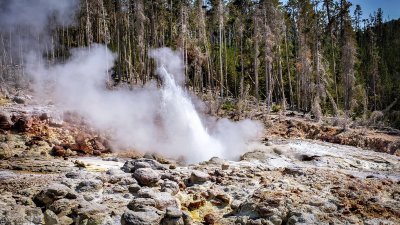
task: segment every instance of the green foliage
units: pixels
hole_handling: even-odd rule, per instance
[[[271,110],[272,112],[276,113],[281,111],[282,110],[282,106],[277,104],[273,104]]]
[[[231,101],[227,101],[223,103],[221,107],[221,109],[228,111],[233,111],[237,110],[237,105],[235,104]]]

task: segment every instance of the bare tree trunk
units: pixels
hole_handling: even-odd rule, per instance
[[[280,85],[281,97],[281,103],[283,111],[286,111],[286,99],[285,95],[283,79],[282,72],[282,66],[281,53],[281,49],[279,43],[278,45],[278,60],[279,78]]]
[[[219,61],[220,79],[220,96],[223,97],[224,97],[224,89],[223,84],[224,78],[223,69],[222,56],[223,42],[222,38],[223,28],[223,0],[219,1],[218,10],[219,29]]]
[[[293,107],[293,94],[292,85],[290,69],[289,60],[287,38],[286,29],[285,31],[285,36],[284,34],[285,43],[286,57],[287,71],[289,87],[290,101],[290,106]]]

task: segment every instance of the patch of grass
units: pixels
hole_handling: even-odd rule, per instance
[[[229,111],[233,111],[237,109],[237,105],[230,101],[226,101],[228,102],[224,102],[221,108],[224,110]]]

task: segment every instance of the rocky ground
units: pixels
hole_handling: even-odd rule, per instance
[[[398,149],[369,151],[364,149],[319,141],[297,139],[312,133],[305,130],[319,130],[319,134],[327,133],[325,128],[299,129],[304,121],[276,118],[274,129],[267,129],[268,139],[255,143],[249,143],[247,151],[236,162],[216,158],[194,165],[182,165],[178,162],[150,154],[142,155],[132,151],[121,153],[112,153],[106,137],[88,129],[83,122],[75,122],[80,119],[72,114],[63,115],[64,121],[51,115],[51,106],[39,107],[6,104],[1,106],[0,125],[1,129],[0,138],[0,224],[124,224],[128,225],[167,224],[375,224],[400,224],[400,159]],[[293,131],[284,128],[288,122]],[[397,143],[394,135],[390,143]],[[316,134],[313,139],[323,139]]]

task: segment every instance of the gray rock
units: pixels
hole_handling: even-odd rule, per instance
[[[53,184],[43,189],[40,193],[35,196],[34,201],[40,205],[43,205],[48,206],[58,199],[67,198],[71,199],[76,198],[76,196],[71,189],[64,185],[60,184]]]
[[[36,224],[41,224],[44,220],[44,216],[40,208],[37,207],[35,208],[26,209],[25,211],[26,215],[25,218],[30,222]]]
[[[12,100],[16,103],[19,104],[25,104],[26,100],[24,97],[18,96],[15,96],[15,98],[14,96]]]
[[[287,222],[288,225],[309,225],[316,224],[314,225],[320,224],[320,223],[317,217],[315,217],[315,215],[307,213],[294,212],[290,212],[289,214],[290,216]]]
[[[183,218],[179,217],[175,218],[167,217],[165,217],[161,222],[162,225],[183,225],[185,224]]]
[[[160,176],[158,172],[150,168],[140,168],[136,170],[135,171],[133,174],[134,178],[138,181],[140,185],[147,186],[153,186],[160,180]]]
[[[10,118],[6,113],[0,112],[0,129],[5,130],[9,130],[11,128],[12,124],[12,122]]]
[[[209,180],[210,177],[209,174],[199,171],[195,170],[191,173],[190,180],[190,182],[194,184],[200,184],[205,182]]]
[[[129,210],[125,211],[121,218],[121,224],[124,225],[159,225],[162,218],[161,214],[160,216],[156,211],[150,211],[152,210],[141,212],[136,212]]]
[[[128,185],[137,184],[138,182],[133,177],[129,177],[123,176],[125,177],[122,177],[118,183],[120,185]]]
[[[64,175],[68,178],[73,179],[77,179],[81,177],[81,173],[80,172],[72,171],[67,173]]]
[[[110,212],[108,211],[108,207],[104,204],[100,204],[93,202],[87,202],[83,201],[81,202],[80,202],[79,206],[74,212],[77,216],[75,219],[76,224],[83,224],[98,225],[102,224],[109,219],[109,216]]]
[[[155,200],[156,204],[156,208],[160,210],[164,210],[168,207],[174,207],[178,208],[179,207],[176,198],[169,193],[165,192],[157,192],[152,189],[148,188],[143,188],[137,193],[138,197],[145,198],[151,198]]]
[[[380,225],[382,224],[392,225],[396,224],[394,223],[393,222],[386,219],[378,218],[375,218],[371,219],[366,219],[364,222],[365,225]]]
[[[179,186],[176,182],[168,180],[166,180],[161,186],[161,191],[163,192],[167,192],[173,195],[176,195],[179,191]]]
[[[59,221],[59,220],[56,214],[50,210],[46,210],[44,214],[44,220],[46,225],[56,225],[60,224]]]
[[[148,198],[135,198],[127,205],[128,209],[135,211],[142,211],[142,209],[149,206],[151,207],[155,207],[156,205],[156,201],[154,199]]]
[[[173,218],[178,218],[182,217],[182,211],[180,209],[172,207],[168,207],[166,210],[166,217]]]
[[[159,192],[155,198],[154,198],[156,202],[156,208],[160,210],[163,210],[167,208],[168,207],[179,207],[176,198],[171,195],[170,193],[162,192],[160,194]]]
[[[70,214],[71,212],[79,206],[79,204],[77,200],[61,199],[54,201],[48,208],[59,216],[62,216]]]
[[[137,184],[133,184],[129,186],[128,189],[131,194],[135,194],[139,192],[138,191],[142,188]]]
[[[154,160],[150,159],[141,159],[137,160],[132,160],[125,162],[125,163],[121,169],[123,171],[127,173],[132,173],[136,171],[137,169],[142,168],[150,168],[154,170],[165,170],[167,169],[166,166],[165,166],[158,162]]]
[[[101,181],[97,180],[84,180],[86,181],[82,181],[77,185],[76,190],[78,192],[91,192],[100,190],[102,188],[103,184]]]
[[[67,216],[61,216],[63,217],[59,217],[60,224],[65,225],[70,225],[74,223],[73,219]]]

